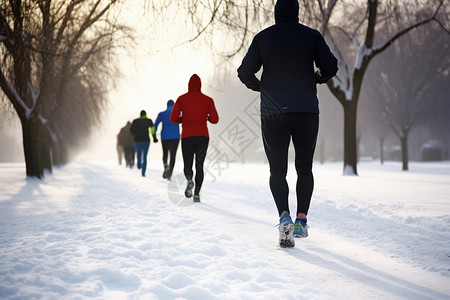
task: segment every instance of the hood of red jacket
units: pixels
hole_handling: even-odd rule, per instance
[[[189,82],[188,87],[188,91],[191,92],[200,92],[201,90],[201,81],[200,77],[196,74],[193,74],[190,79]]]

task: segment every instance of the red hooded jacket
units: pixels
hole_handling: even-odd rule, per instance
[[[188,88],[188,92],[178,97],[171,114],[170,119],[172,123],[182,123],[182,132],[181,139],[193,136],[202,136],[209,137],[207,126],[207,121],[208,121],[214,124],[218,123],[219,118],[214,103],[213,99],[205,95],[201,91],[201,82],[200,78],[196,73],[190,77]]]

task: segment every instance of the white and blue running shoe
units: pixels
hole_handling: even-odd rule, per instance
[[[295,242],[293,234],[294,230],[294,224],[288,212],[284,212],[281,217],[280,219],[279,228],[279,246],[282,248],[291,248],[295,246]]]
[[[294,238],[304,238],[308,237],[308,227],[307,223],[302,220],[297,218],[295,221],[295,226],[293,236],[294,234]]]

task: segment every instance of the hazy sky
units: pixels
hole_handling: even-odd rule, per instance
[[[182,18],[171,18],[169,11],[168,22],[161,22],[157,20],[150,14],[143,11],[142,3],[126,2],[120,15],[121,21],[133,28],[136,39],[135,44],[129,46],[118,59],[111,59],[111,64],[117,65],[123,74],[118,78],[116,88],[111,87],[108,106],[102,117],[102,125],[95,129],[90,143],[86,144],[86,150],[81,153],[79,157],[86,159],[116,159],[116,135],[126,123],[138,117],[142,109],[147,110],[147,116],[155,121],[158,113],[166,109],[166,104],[169,99],[175,100],[181,95],[187,92],[189,77],[196,72],[202,79],[202,91],[214,99],[221,119],[220,124],[214,126],[213,130],[219,127],[226,127],[229,118],[235,117],[224,111],[230,109],[230,103],[239,102],[240,106],[231,106],[231,110],[238,110],[242,111],[257,94],[246,89],[239,81],[236,75],[236,68],[232,67],[226,70],[227,84],[217,79],[217,68],[210,47],[197,41],[193,43],[182,43],[192,38],[193,34],[185,24],[179,24]],[[10,125],[12,130],[18,138],[17,145],[21,152],[20,156],[23,162],[22,137],[20,123]],[[162,154],[160,142],[156,146],[152,143],[149,153],[150,157],[160,158]],[[227,95],[230,91],[223,91],[226,87],[232,85],[233,93],[244,94],[245,98]],[[236,57],[236,66],[243,57]]]
[[[127,18],[129,23],[137,33],[136,47],[129,47],[117,62],[110,62],[119,64],[123,74],[122,78],[118,82],[117,88],[110,92],[110,103],[108,112],[105,116],[101,130],[94,136],[91,150],[82,155],[86,157],[91,156],[95,158],[116,158],[115,139],[117,134],[127,121],[139,117],[139,112],[143,109],[147,111],[147,116],[154,121],[159,112],[166,109],[166,104],[169,99],[176,101],[177,97],[186,92],[190,76],[195,73],[201,77],[203,86],[201,90],[207,94],[211,94],[211,88],[210,83],[214,74],[214,65],[211,51],[206,47],[195,47],[191,44],[185,44],[166,50],[168,46],[175,44],[170,40],[171,32],[164,29],[164,33],[161,28],[149,28],[148,23],[151,16],[142,14],[142,7],[136,7],[124,13],[122,17]],[[156,147],[151,146],[149,155],[159,157],[161,153],[159,143]],[[173,33],[180,37],[180,27],[176,26]],[[139,12],[136,19],[134,9]],[[190,36],[186,35],[186,39]]]

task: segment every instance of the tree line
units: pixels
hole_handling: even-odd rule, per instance
[[[99,115],[107,103],[107,91],[118,71],[110,62],[120,42],[130,38],[128,28],[121,26],[112,8],[119,6],[120,1],[81,0],[63,1],[50,0],[32,1],[11,0],[0,3],[0,49],[3,60],[0,69],[0,85],[4,94],[3,100],[13,108],[22,123],[23,142],[28,176],[42,177],[44,169],[51,170],[52,165],[64,163],[67,159],[67,149],[76,147],[100,120]],[[361,93],[364,82],[368,80],[367,74],[374,64],[374,59],[389,50],[404,44],[404,38],[420,28],[435,24],[443,35],[448,38],[449,8],[445,0],[365,0],[300,0],[300,22],[317,29],[324,35],[339,60],[339,74],[326,85],[343,109],[344,121],[344,170],[357,175],[358,147],[358,105],[360,98],[369,96]],[[170,39],[174,47],[200,41],[202,46],[206,45],[219,55],[221,62],[232,68],[241,59],[254,35],[263,28],[273,24],[273,8],[276,1],[264,0],[181,1],[165,0],[156,1],[144,0],[142,4],[154,24],[170,27],[181,25],[189,34]],[[394,102],[391,95],[402,94],[387,92],[393,88],[400,88],[402,82],[388,88],[389,79],[395,74],[389,74],[378,64],[376,68],[381,77],[372,77],[369,84],[380,87],[379,103]],[[400,54],[399,59],[408,64],[408,57]],[[442,77],[449,73],[441,72]],[[430,57],[424,57],[427,63]],[[426,95],[425,91],[417,95]],[[427,81],[434,79],[425,77]]]
[[[382,145],[387,133],[391,132],[397,137],[401,150],[402,170],[408,170],[409,152],[409,138],[411,133],[419,127],[433,127],[442,134],[428,134],[428,142],[440,135],[443,142],[450,136],[448,127],[450,124],[443,119],[439,120],[441,112],[450,111],[448,79],[450,68],[450,59],[449,48],[450,38],[448,34],[442,34],[442,30],[434,24],[416,30],[412,33],[401,38],[399,43],[394,45],[381,57],[377,60],[372,70],[368,74],[371,84],[367,86],[367,97],[370,102],[368,107],[377,114],[368,117],[375,128],[379,138],[381,151],[383,150]],[[444,142],[440,149],[448,147]],[[379,156],[383,158],[383,152]]]
[[[118,23],[112,9],[119,1],[82,0],[64,1],[40,0],[11,0],[0,3],[0,51],[2,58],[0,69],[0,86],[3,93],[2,101],[3,105],[12,108],[19,118],[22,126],[22,134],[27,176],[42,178],[45,170],[51,171],[53,166],[67,163],[70,151],[82,144],[93,126],[101,122],[100,113],[106,108],[108,91],[117,73],[110,61],[117,54],[113,51],[121,45],[117,42],[129,37],[129,30]]]

